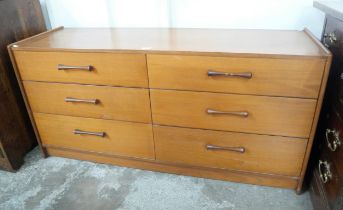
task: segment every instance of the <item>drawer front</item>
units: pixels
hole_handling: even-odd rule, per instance
[[[300,137],[307,138],[309,135],[317,100],[259,96],[252,96],[214,93],[206,93],[182,91],[156,90],[151,90],[151,98],[153,122],[157,124],[209,129],[264,134]],[[231,112],[234,114],[222,114],[208,113],[209,109],[216,111]],[[249,116],[238,115],[247,112]]]
[[[327,22],[324,31],[322,39],[323,44],[324,44],[329,48],[333,55],[333,58],[330,71],[330,75],[326,89],[326,103],[331,103],[335,104],[338,112],[343,115],[343,21],[327,15]]]
[[[327,197],[323,186],[318,173],[318,170],[314,170],[313,172],[313,176],[311,180],[309,192],[310,192],[311,199],[314,210],[330,210],[330,209]]]
[[[337,166],[330,157],[329,153],[324,152],[321,156],[317,164],[318,164],[315,170],[318,174],[320,179],[320,183],[321,183],[324,189],[330,208],[333,209],[337,201],[338,196],[340,195],[340,191],[343,183],[343,179],[342,178],[339,174],[337,170]]]
[[[154,132],[156,155],[157,160],[187,164],[197,166],[226,169],[239,170],[283,175],[296,176],[300,174],[307,141],[306,139],[248,134],[192,129],[161,126],[154,126]]]
[[[126,122],[118,121],[84,118],[83,118],[37,113],[34,113],[35,120],[43,145],[47,147],[51,146],[65,148],[96,152],[123,156],[143,158],[154,159],[154,147],[152,130],[152,126],[148,124]],[[83,131],[88,132],[95,132],[97,133],[83,134],[76,134]],[[101,131],[105,133],[103,137],[101,135]]]
[[[131,88],[124,88],[88,85],[63,84],[23,81],[24,85],[31,108],[33,112],[57,114],[86,117],[121,120],[151,123],[151,116],[149,95],[149,91],[145,89]]]
[[[191,90],[219,92],[264,95],[279,96],[286,96],[310,98],[317,98],[321,82],[322,75],[324,70],[325,60],[317,59],[305,59],[301,60],[289,59],[246,58],[215,57],[197,56],[159,55],[148,55],[147,59],[148,63],[150,85],[152,88],[171,89]],[[251,78],[247,78],[235,76],[208,76],[208,70],[214,71],[232,73],[251,73]],[[242,76],[247,76],[250,74],[246,74]]]
[[[140,87],[148,87],[147,77],[146,60],[144,54],[127,54],[105,53],[85,53],[63,52],[36,52],[14,51],[15,58],[22,80],[42,81],[65,82],[87,84],[95,84],[119,86]],[[92,66],[91,70],[80,69],[58,70],[58,65],[61,64],[71,66]]]
[[[343,116],[343,72],[340,72],[339,77],[335,75],[337,77],[333,80],[337,80],[335,82],[339,83],[335,86],[332,88],[336,88],[330,93],[326,93],[329,95],[329,94],[333,95],[332,99],[330,100],[333,100],[333,103],[335,107],[336,108],[338,113]],[[333,67],[331,70],[334,71]],[[341,68],[343,68],[343,63],[342,66]]]
[[[327,126],[325,130],[325,133],[322,138],[323,140],[326,153],[330,156],[333,162],[335,163],[338,172],[343,178],[343,144],[343,122],[340,116],[336,111],[335,109],[332,109],[329,120]]]
[[[327,16],[327,22],[325,26],[324,33],[322,39],[323,44],[327,46],[333,54],[333,63],[336,63],[337,61],[341,62],[343,58],[343,21],[340,20],[336,18],[329,16]]]

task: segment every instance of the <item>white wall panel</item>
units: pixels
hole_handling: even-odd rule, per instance
[[[48,16],[52,28],[62,25],[69,27],[164,27],[203,28],[243,28],[266,29],[282,29],[301,30],[305,27],[309,28],[318,38],[321,34],[324,20],[324,14],[318,10],[312,7],[312,0],[41,0],[42,2],[46,1]]]

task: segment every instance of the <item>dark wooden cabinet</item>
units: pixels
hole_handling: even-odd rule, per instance
[[[333,55],[333,59],[331,67],[329,79],[325,95],[325,98],[315,138],[315,142],[311,156],[312,166],[309,170],[312,176],[310,187],[310,193],[314,208],[319,210],[326,209],[343,209],[343,123],[343,21],[327,14],[322,39],[322,43],[326,45]]]
[[[18,169],[23,162],[23,157],[36,143],[36,142],[20,92],[7,49],[7,45],[14,42],[31,36],[46,30],[46,29],[40,5],[39,0],[0,0],[0,87],[0,168],[12,171]]]

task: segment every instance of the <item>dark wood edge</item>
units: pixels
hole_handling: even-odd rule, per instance
[[[49,149],[54,149],[58,150],[75,152],[80,153],[96,155],[108,157],[113,158],[118,158],[126,160],[131,160],[141,162],[145,162],[154,164],[169,165],[177,167],[190,168],[205,170],[224,171],[234,173],[250,175],[258,176],[279,178],[286,179],[299,180],[299,177],[291,176],[276,174],[262,173],[250,171],[236,170],[233,169],[215,168],[208,167],[194,166],[187,164],[168,162],[170,161],[163,161],[152,159],[145,158],[131,157],[120,155],[111,154],[102,152],[90,151],[81,150],[73,148],[63,147],[56,146],[52,145],[43,144],[43,147]]]
[[[10,58],[19,86],[21,93],[22,94],[26,109],[28,113],[33,129],[38,143],[41,151],[43,155],[43,157],[47,157],[47,153],[46,152],[42,146],[42,144],[37,128],[34,120],[32,111],[28,102],[27,96],[24,88],[22,83],[21,76],[18,70],[15,58],[14,57],[12,49],[12,45],[8,45],[8,50]]]
[[[20,47],[20,44],[25,43],[33,42],[33,41],[41,39],[45,37],[54,32],[64,29],[64,26],[60,26],[60,27],[55,28],[38,34],[27,38],[11,44],[7,47],[13,47],[14,49],[14,46]]]
[[[261,185],[294,189],[299,180],[291,177],[276,176],[251,173],[247,173],[220,169],[216,169],[200,167],[191,167],[187,166],[155,161],[154,160],[125,158],[112,155],[100,154],[91,152],[87,152],[71,149],[52,147],[47,147],[48,153],[53,150],[58,151],[63,153],[63,155],[53,154],[53,156],[58,156],[62,157],[89,161],[98,163],[111,164],[113,165],[131,168],[136,168],[146,170],[163,172],[176,174],[190,176],[200,177],[213,179],[230,181]],[[273,184],[264,184],[262,180],[273,180]],[[90,157],[94,157],[103,159],[107,159],[107,161],[100,161]],[[256,181],[247,181],[246,178],[248,177],[256,179]],[[292,182],[292,185],[285,185],[284,182]],[[237,177],[243,177],[243,179],[239,178],[232,178],[230,175]],[[217,174],[217,176],[214,175],[208,175],[211,174]],[[83,157],[87,155],[87,158]],[[220,175],[220,178],[217,177]]]
[[[318,123],[319,117],[321,110],[325,93],[325,91],[329,74],[331,65],[332,58],[332,54],[330,53],[327,59],[326,65],[325,66],[324,73],[322,79],[321,86],[317,103],[313,120],[311,129],[310,134],[309,140],[307,145],[302,168],[299,182],[296,191],[299,195],[302,191],[304,179],[311,151],[316,131],[316,128]]]
[[[319,47],[328,55],[326,56],[332,56],[332,53],[320,42],[321,41],[317,39],[311,31],[306,28],[304,28],[304,33],[307,34],[310,39]]]

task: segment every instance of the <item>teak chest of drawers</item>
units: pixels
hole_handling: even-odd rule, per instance
[[[8,46],[26,103],[44,154],[74,158],[165,172],[264,185],[292,188],[300,192],[318,118],[332,55],[307,31],[173,29],[65,29],[61,27]]]

